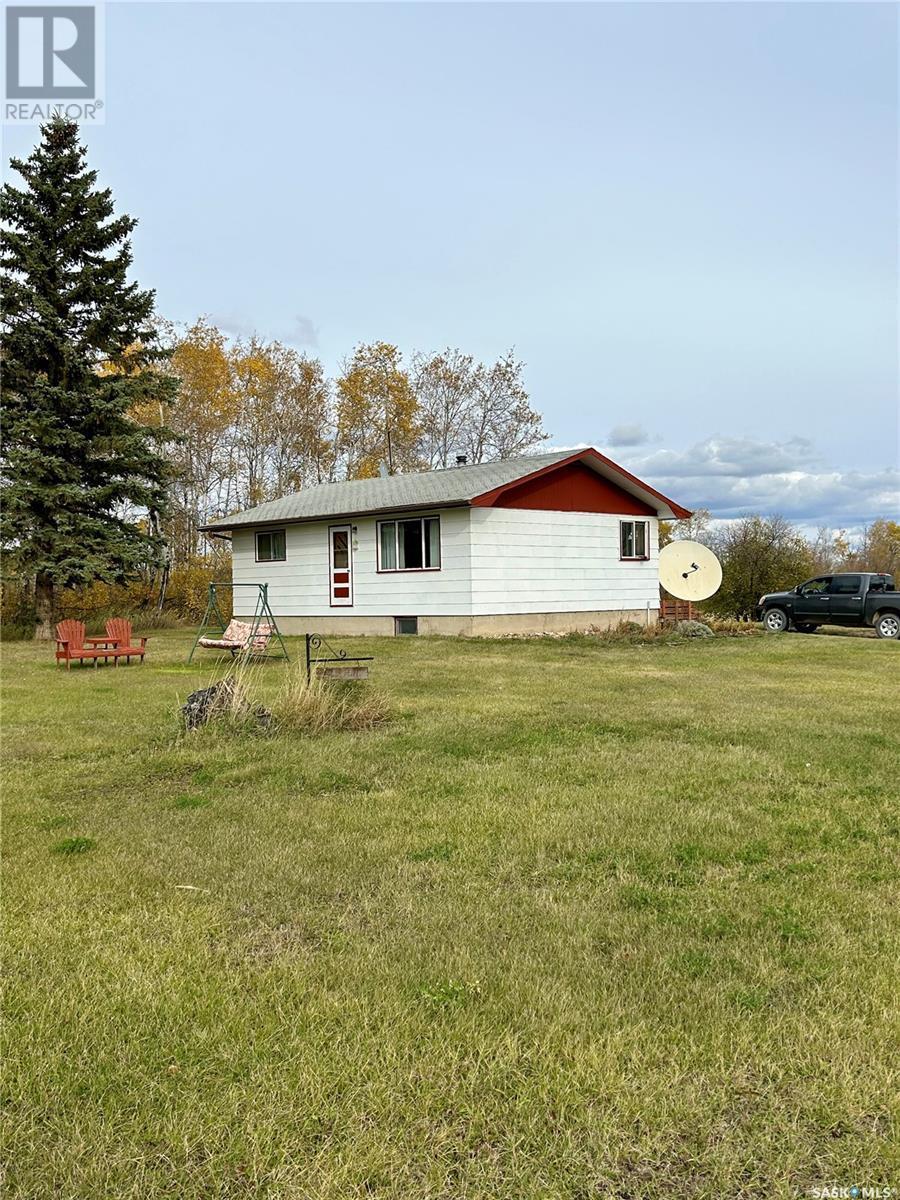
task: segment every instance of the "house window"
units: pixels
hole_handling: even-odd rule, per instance
[[[418,617],[395,617],[394,621],[395,627],[395,635],[399,636],[406,635],[418,635]]]
[[[644,560],[649,558],[648,548],[649,544],[649,523],[645,521],[628,521],[620,521],[620,555],[621,559]]]
[[[438,516],[378,522],[378,568],[381,572],[412,570],[437,570],[441,567],[440,520]]]
[[[256,561],[261,562],[286,561],[286,537],[285,530],[274,530],[256,533]]]

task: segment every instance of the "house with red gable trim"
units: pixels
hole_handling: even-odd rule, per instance
[[[318,485],[210,523],[204,531],[232,539],[234,583],[266,583],[272,611],[284,633],[497,635],[507,633],[566,632],[613,625],[626,619],[652,624],[659,617],[658,520],[688,517],[690,512],[591,447],[473,465],[460,460],[454,468]],[[237,588],[236,599],[253,589]]]

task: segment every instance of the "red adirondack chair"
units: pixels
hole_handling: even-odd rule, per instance
[[[128,663],[132,655],[139,657],[142,664],[146,649],[146,644],[149,639],[145,635],[134,639],[131,622],[125,618],[113,618],[106,621],[105,627],[108,641],[114,643],[117,657],[125,656]]]
[[[95,668],[101,658],[106,662],[111,658],[117,667],[119,657],[125,657],[128,662],[131,656],[138,656],[143,660],[147,638],[141,638],[139,646],[131,646],[131,623],[123,619],[113,619],[107,622],[107,632],[105,636],[85,637],[85,624],[79,620],[67,619],[57,625],[56,660],[66,662],[67,670],[73,661],[93,660]]]
[[[82,661],[93,658],[95,667],[99,658],[111,654],[109,650],[104,651],[90,644],[97,639],[85,639],[85,623],[72,619],[67,619],[56,625],[56,661],[65,661],[68,670],[72,660]]]

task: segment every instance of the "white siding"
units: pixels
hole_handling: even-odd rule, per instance
[[[470,555],[469,550],[469,509],[460,508],[440,510],[442,567],[439,571],[377,572],[376,551],[376,518],[370,517],[286,525],[286,562],[255,562],[255,530],[235,530],[233,538],[233,578],[235,582],[268,582],[271,607],[276,617],[362,615],[370,616],[433,615],[469,615],[471,611]],[[329,593],[328,529],[333,524],[353,524],[353,606],[331,607]],[[236,592],[235,613],[252,612],[253,589],[239,588]],[[402,517],[434,515],[435,510],[423,510],[421,514],[405,512]]]
[[[472,508],[470,520],[471,544],[472,611],[473,615],[628,610],[658,609],[659,603],[658,572],[658,522],[656,517],[640,518],[649,520],[650,558],[645,562],[619,561],[619,521],[628,518],[615,515],[498,508]]]
[[[325,521],[286,525],[286,562],[256,563],[254,530],[235,531],[233,539],[233,577],[236,582],[268,582],[270,602],[276,617],[403,616],[477,616],[504,614],[642,611],[658,609],[658,521],[650,516],[650,559],[645,562],[621,562],[619,556],[619,520],[632,518],[613,515],[498,508],[440,509],[442,564],[440,571],[376,572],[376,517],[364,517],[349,522]],[[353,524],[353,606],[331,607],[329,601],[328,526],[343,523]],[[237,589],[235,612],[240,615],[252,614],[255,596],[251,588]],[[434,515],[435,509],[405,515]]]

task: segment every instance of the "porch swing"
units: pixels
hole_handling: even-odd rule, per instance
[[[187,660],[189,664],[198,646],[207,649],[228,650],[233,657],[239,656],[289,660],[289,655],[268,601],[268,583],[221,582],[210,583],[206,611],[196,639]],[[226,624],[217,601],[220,588],[233,590],[240,587],[256,588],[257,592],[254,615],[250,621],[241,621],[233,618]],[[274,642],[280,649],[273,650]]]

